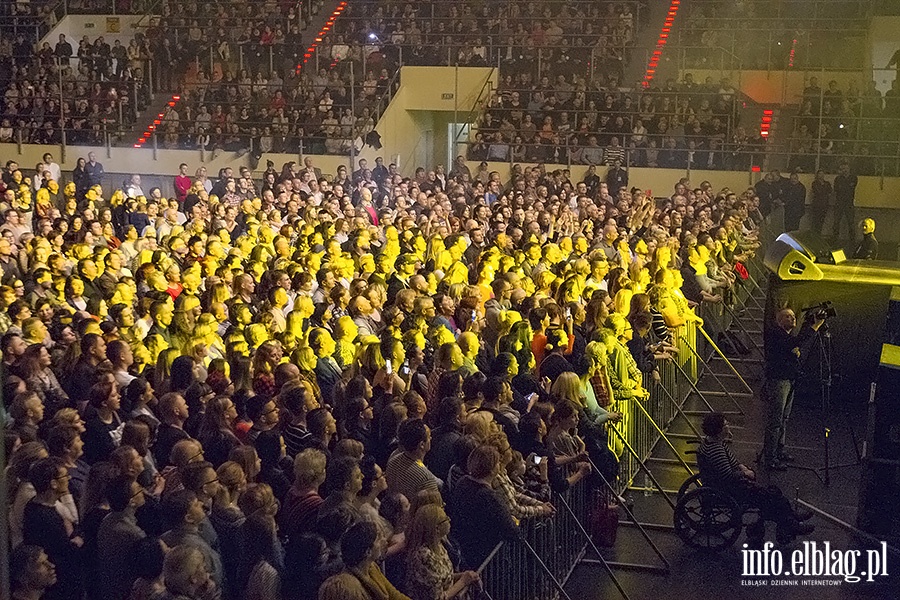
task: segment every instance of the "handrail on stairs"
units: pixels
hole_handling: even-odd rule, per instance
[[[466,110],[458,110],[459,113],[463,114],[466,122],[470,123],[474,114],[478,114],[486,107],[493,95],[494,91],[492,78],[494,73],[494,68],[487,74],[487,75],[471,107]],[[466,129],[463,128],[456,132],[453,142],[454,154],[459,154],[456,150],[461,142],[461,138]],[[462,143],[466,143],[465,139]]]

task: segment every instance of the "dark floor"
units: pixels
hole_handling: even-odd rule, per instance
[[[839,586],[793,587],[774,586],[752,587],[742,584],[742,564],[741,545],[745,540],[743,535],[732,548],[715,555],[697,552],[688,547],[671,531],[655,529],[648,534],[671,565],[669,576],[619,568],[613,572],[629,598],[661,600],[695,598],[813,598],[822,599],[875,598],[900,599],[900,557],[889,554],[888,567],[889,577],[873,584],[842,582]],[[824,467],[824,426],[830,427],[831,482],[827,487],[812,470],[794,469],[772,475],[759,473],[761,482],[778,485],[789,498],[798,497],[845,522],[855,525],[860,474],[851,428],[861,449],[865,423],[862,406],[845,414],[841,397],[833,400],[836,410],[829,411],[831,421],[826,423],[819,402],[795,405],[789,428],[789,450],[796,458],[796,465],[817,469]],[[755,469],[754,459],[762,444],[764,406],[756,397],[735,397],[746,414],[729,416],[734,435],[733,449],[741,461]],[[566,587],[570,598],[584,600],[608,600],[622,597],[603,567],[595,562],[584,562],[576,568]],[[619,562],[658,565],[663,564],[635,527],[620,526],[616,546],[603,552],[607,559]],[[786,554],[802,547],[802,541],[830,542],[832,549],[865,549],[872,546],[817,515],[811,522],[817,526],[813,533],[782,549]],[[627,494],[634,502],[634,513],[640,522],[671,526],[673,511],[657,492],[647,496],[643,491],[631,490]],[[676,491],[687,475],[681,464],[651,459],[651,469],[664,489]],[[690,429],[683,420],[676,419],[670,428],[672,444],[681,452],[689,448],[686,441]],[[758,364],[748,362],[734,364],[754,388],[758,387]],[[716,410],[735,411],[735,404],[722,393],[706,397]],[[737,378],[725,376],[720,379],[728,389],[737,392],[742,388]],[[690,398],[684,407],[687,412],[704,410],[704,404],[697,398]],[[670,450],[660,444],[654,456],[665,459],[674,458]],[[707,377],[700,389],[722,390]],[[712,365],[717,372],[726,373],[728,368],[721,362]],[[703,415],[687,416],[697,425]],[[770,526],[766,539],[774,539],[774,527]],[[584,558],[594,558],[595,554],[589,548]],[[692,458],[683,454],[692,467]]]

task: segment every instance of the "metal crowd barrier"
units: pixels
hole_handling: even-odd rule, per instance
[[[743,263],[748,273],[748,279],[735,286],[731,303],[701,304],[697,313],[705,320],[701,328],[696,322],[688,322],[675,332],[674,343],[678,350],[675,359],[659,364],[660,382],[644,381],[651,395],[646,401],[630,400],[625,407],[627,427],[610,430],[614,445],[625,447],[620,457],[619,491],[623,491],[629,487],[661,490],[645,463],[660,442],[671,449],[674,461],[681,464],[688,476],[692,469],[680,456],[664,433],[675,418],[682,415],[694,434],[699,437],[699,431],[685,415],[715,410],[706,396],[726,397],[728,409],[725,413],[743,414],[742,404],[755,393],[746,376],[762,356],[762,349],[753,339],[762,329],[763,304],[758,297],[768,275],[763,263],[766,248],[783,230],[783,210],[779,208],[771,214],[759,229],[760,246],[752,257]],[[735,358],[726,356],[719,346],[718,334],[728,331],[742,332],[756,358]],[[740,381],[741,391],[725,385],[724,376],[711,368],[710,363],[716,355],[725,362],[730,371],[728,375]],[[683,406],[691,394],[697,395],[704,406],[704,411],[684,411]],[[718,390],[701,392],[696,385],[707,372]]]
[[[525,520],[521,522],[519,539],[499,543],[478,570],[482,580],[482,595],[492,600],[550,600],[569,597],[564,588],[565,583],[583,555],[588,543],[585,533],[592,504],[593,492],[584,481],[555,498],[557,512],[551,517]]]
[[[740,397],[750,395],[753,391],[729,359],[721,353],[713,334],[733,329],[750,331],[749,327],[761,327],[762,307],[757,296],[767,275],[762,262],[766,247],[782,232],[783,213],[778,208],[760,228],[759,239],[761,245],[753,258],[744,262],[750,277],[735,289],[733,305],[716,304],[700,307],[705,326],[690,321],[678,329],[673,339],[678,351],[676,357],[660,364],[660,382],[644,382],[650,391],[649,399],[627,401],[625,427],[610,428],[610,446],[619,454],[620,464],[618,479],[613,482],[604,481],[600,489],[592,488],[587,479],[553,499],[557,512],[551,517],[523,521],[517,540],[499,543],[478,569],[482,579],[482,596],[488,600],[571,600],[564,586],[577,565],[582,561],[601,564],[610,575],[622,598],[629,598],[612,571],[613,567],[635,568],[653,572],[668,572],[669,563],[627,506],[621,507],[638,527],[664,566],[636,565],[611,562],[604,559],[589,534],[593,510],[614,493],[619,494],[633,486],[658,490],[674,510],[674,502],[665,492],[648,467],[647,461],[659,443],[667,445],[688,475],[693,471],[675,449],[665,432],[675,418],[681,416],[696,436],[701,435],[683,407],[689,396],[696,394],[710,411],[714,410],[705,396],[715,393],[728,397],[742,414]],[[736,377],[748,388],[745,392],[730,391],[722,384],[722,392],[701,392],[697,387],[700,378],[707,372],[721,382],[708,365],[716,355],[727,363]],[[598,558],[584,558],[591,549]]]

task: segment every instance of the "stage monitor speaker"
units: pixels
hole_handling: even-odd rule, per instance
[[[815,238],[798,232],[782,233],[770,246],[764,258],[764,265],[784,281],[830,281],[872,285],[900,285],[900,267],[895,262],[866,260],[845,260],[842,250],[833,252],[817,242]]]
[[[818,234],[810,231],[801,230],[782,234],[779,239],[785,238],[790,238],[793,242],[794,247],[803,252],[815,262],[821,264],[838,264],[835,258],[835,254],[832,250],[831,245]]]
[[[764,265],[784,281],[798,280],[803,281],[817,281],[823,279],[823,273],[814,263],[813,259],[802,245],[788,234],[782,234],[776,241],[771,244],[764,258]]]
[[[868,452],[863,464],[863,476],[861,480],[858,524],[861,529],[880,537],[900,537],[900,396],[897,392],[900,386],[900,347],[887,345],[883,347],[882,360],[878,373],[874,397],[869,407],[867,439]]]

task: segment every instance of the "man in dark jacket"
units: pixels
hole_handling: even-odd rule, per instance
[[[316,381],[321,391],[321,399],[324,404],[332,405],[333,389],[341,377],[342,373],[340,368],[332,355],[335,349],[335,343],[328,331],[323,329],[314,329],[309,336],[309,345],[315,352],[318,358],[315,368]]]
[[[620,161],[616,160],[609,169],[606,175],[606,179],[607,187],[611,194],[615,196],[622,187],[628,187],[628,173],[622,166]]]
[[[784,224],[785,231],[794,231],[800,229],[800,222],[805,212],[806,206],[806,186],[800,182],[798,173],[795,172],[790,175],[789,183],[784,188],[784,203],[785,207]]]
[[[802,364],[809,351],[809,345],[818,330],[824,322],[824,318],[815,313],[811,314],[797,333],[793,333],[796,323],[795,313],[789,308],[783,308],[776,313],[774,324],[766,329],[765,336],[765,398],[768,405],[768,411],[763,451],[764,465],[771,470],[786,470],[785,462],[789,462],[793,459],[784,449],[786,437],[786,427],[791,411],[795,382]]]
[[[843,162],[839,168],[839,173],[835,178],[833,186],[835,199],[833,230],[834,240],[840,239],[840,230],[842,222],[846,219],[849,238],[853,240],[854,233],[853,228],[855,191],[859,180],[856,175],[850,173],[849,163]]]
[[[501,468],[499,454],[493,446],[485,445],[474,449],[467,460],[467,476],[460,480],[452,489],[447,511],[453,523],[451,532],[461,551],[465,568],[478,569],[481,564],[499,542],[516,538],[519,534],[517,525],[510,512],[494,491],[492,485]]]
[[[131,568],[135,546],[146,534],[138,525],[134,511],[145,503],[143,489],[139,484],[124,474],[114,478],[107,488],[107,496],[112,512],[105,517],[100,526],[98,536],[98,553],[97,560],[99,576],[99,588],[103,593],[103,598],[124,599],[129,597],[135,577]]]
[[[780,188],[779,184],[776,180],[774,173],[767,173],[764,178],[755,184],[754,189],[760,200],[760,210],[765,217],[773,210],[775,204],[780,198]]]
[[[80,537],[72,535],[66,528],[66,524],[56,509],[57,502],[68,494],[68,472],[61,459],[53,457],[37,461],[29,470],[29,481],[35,489],[36,496],[29,501],[24,510],[23,525],[23,544],[38,546],[44,549],[49,559],[57,569],[57,583],[47,590],[46,598],[64,600],[78,600],[81,596],[82,581],[81,556],[80,548],[82,541]]]
[[[102,185],[104,173],[104,168],[102,163],[98,162],[96,156],[96,152],[89,152],[88,156],[88,160],[85,165],[85,173],[86,171],[89,186]]]
[[[443,481],[447,480],[450,467],[455,463],[455,450],[457,442],[462,436],[462,422],[466,415],[465,406],[461,400],[449,397],[442,399],[438,408],[436,420],[438,425],[433,432],[432,446],[425,458],[425,464],[432,473]]]

